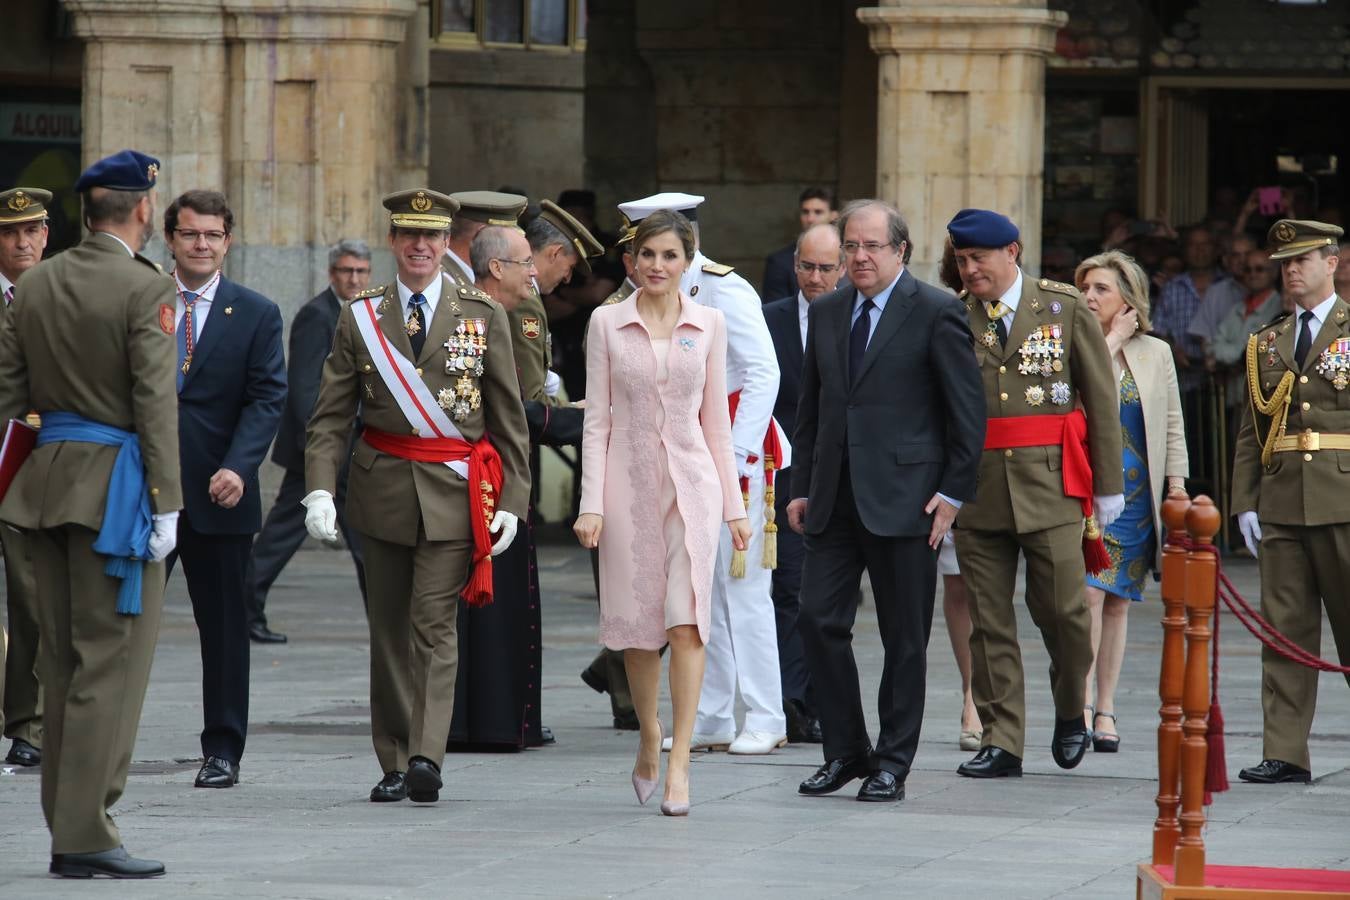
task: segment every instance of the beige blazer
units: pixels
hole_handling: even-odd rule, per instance
[[[1166,491],[1166,476],[1189,477],[1189,468],[1176,369],[1169,345],[1160,339],[1142,334],[1136,334],[1122,346],[1122,353],[1139,390],[1145,423],[1147,464],[1157,540],[1154,568],[1160,568],[1162,531],[1160,507]]]

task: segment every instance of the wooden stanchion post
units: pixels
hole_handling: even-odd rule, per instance
[[[1209,498],[1202,495],[1193,502],[1185,517],[1187,529],[1197,549],[1188,552],[1185,564],[1186,654],[1183,706],[1184,713],[1181,755],[1181,831],[1175,852],[1175,883],[1179,886],[1201,886],[1204,880],[1205,850],[1202,834],[1205,818],[1203,807],[1207,758],[1207,715],[1211,699],[1210,638],[1210,619],[1214,611],[1217,563],[1212,541],[1220,526],[1220,513]]]
[[[1183,634],[1186,625],[1185,604],[1185,576],[1186,550],[1167,543],[1163,548],[1161,593],[1164,609],[1162,620],[1163,642],[1159,689],[1161,703],[1158,733],[1158,760],[1159,786],[1156,801],[1158,815],[1154,825],[1152,861],[1154,865],[1171,865],[1181,829],[1178,818],[1180,753],[1182,734],[1182,699],[1184,678],[1185,646]],[[1186,536],[1186,514],[1191,504],[1189,499],[1169,498],[1162,505],[1162,517],[1169,536],[1182,537]]]

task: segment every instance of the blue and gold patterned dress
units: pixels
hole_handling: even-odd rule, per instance
[[[1124,511],[1104,532],[1104,539],[1112,567],[1095,575],[1088,575],[1087,584],[1109,593],[1136,601],[1141,600],[1144,583],[1155,559],[1156,542],[1150,480],[1146,462],[1145,424],[1139,390],[1127,366],[1120,381],[1120,417],[1123,437]]]

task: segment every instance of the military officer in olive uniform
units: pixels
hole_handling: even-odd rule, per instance
[[[1340,260],[1337,241],[1344,232],[1337,226],[1313,221],[1281,220],[1269,230],[1270,259],[1280,261],[1284,295],[1295,302],[1294,314],[1253,334],[1247,349],[1248,403],[1236,444],[1231,499],[1246,545],[1260,563],[1262,614],[1277,630],[1314,655],[1320,653],[1322,608],[1326,610],[1342,666],[1350,662],[1350,423],[1350,305],[1335,293],[1333,282]],[[1263,762],[1240,771],[1242,780],[1255,783],[1310,782],[1309,740],[1317,694],[1319,672],[1262,649]]]
[[[27,530],[37,583],[45,731],[41,791],[43,811],[52,836],[51,873],[62,876],[154,877],[165,872],[162,863],[129,857],[108,811],[123,794],[158,631],[165,582],[164,557],[174,548],[181,500],[175,384],[174,295],[173,281],[138,252],[155,229],[154,186],[160,165],[152,158],[128,149],[91,165],[76,182],[89,234],[79,245],[30,269],[0,331],[0,421],[39,409],[43,419],[36,446],[18,472],[0,506],[0,521]]]
[[[442,265],[457,287],[472,287],[476,280],[470,258],[472,241],[485,226],[492,225],[514,227],[527,207],[528,199],[522,195],[490,191],[459,191],[449,196],[459,204],[459,209],[453,220]]]
[[[457,202],[431,190],[409,190],[384,197],[391,221],[389,236],[399,275],[392,284],[363,292],[342,309],[309,427],[306,451],[306,526],[316,539],[336,539],[335,483],[359,406],[364,429],[352,452],[347,499],[347,522],[361,535],[366,561],[371,645],[371,708],[373,744],[384,776],[371,793],[371,801],[437,801],[442,783],[440,771],[452,720],[458,664],[456,621],[459,598],[474,606],[492,601],[491,557],[510,545],[530,492],[526,431],[504,309],[474,287],[459,287],[439,268]]]
[[[1085,678],[1092,661],[1089,613],[1085,602],[1084,521],[1088,517],[1090,538],[1123,510],[1122,444],[1116,385],[1109,354],[1097,319],[1072,286],[1026,276],[1019,266],[1020,234],[1009,218],[989,210],[961,210],[948,226],[961,274],[989,415],[976,496],[961,507],[954,532],[958,559],[971,596],[973,676],[972,693],[984,729],[982,750],[957,770],[968,777],[1021,776],[1025,732],[1024,682],[1013,598],[1019,553],[1026,558],[1026,603],[1049,651],[1056,723],[1051,748],[1056,764],[1069,769],[1080,763],[1091,737],[1083,717]]]
[[[10,526],[0,526],[0,542],[3,546],[6,574],[8,627],[8,651],[0,638],[0,692],[3,696],[0,719],[5,737],[13,741],[4,761],[18,766],[35,766],[41,763],[42,731],[41,692],[37,668],[39,634],[36,592],[32,563],[25,534]],[[18,277],[41,261],[48,237],[48,211],[53,195],[44,189],[19,187],[0,194],[0,323],[14,301]],[[37,427],[40,421],[30,413],[29,424]]]

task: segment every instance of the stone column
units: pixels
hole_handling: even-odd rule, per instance
[[[858,18],[869,28],[871,47],[879,55],[877,195],[896,204],[908,220],[915,248],[911,266],[919,278],[935,280],[941,257],[946,223],[958,209],[969,206],[991,208],[1009,215],[1019,226],[1025,246],[1024,266],[1034,274],[1039,268],[1044,167],[1045,61],[1053,49],[1056,31],[1068,20],[1066,13],[1047,10],[1044,0],[965,0],[959,5],[940,5],[920,0],[895,0],[883,6],[859,9]]]
[[[407,48],[425,57],[426,40],[408,39],[409,21],[426,24],[417,0],[158,0],[63,0],[77,36],[84,40],[84,163],[129,146],[161,158],[160,207],[186,188],[217,188],[227,193],[236,218],[234,243],[226,262],[226,274],[278,301],[286,315],[326,284],[326,246],[343,237],[362,237],[383,248],[385,229],[380,195],[426,178],[426,149],[408,136],[425,135],[425,77],[425,59],[406,60]]]

